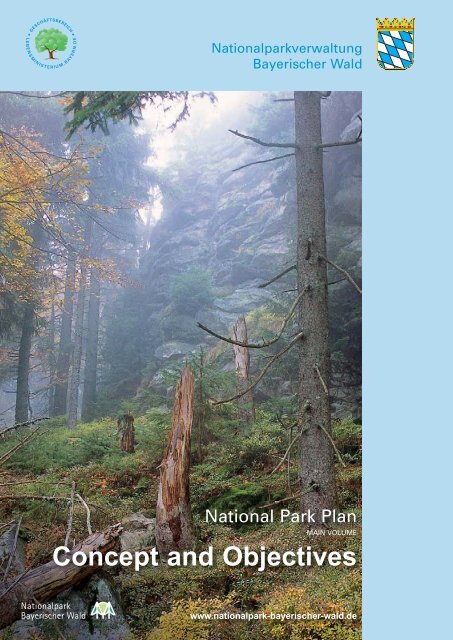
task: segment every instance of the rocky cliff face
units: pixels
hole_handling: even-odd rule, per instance
[[[196,326],[197,320],[224,335],[239,316],[268,302],[273,296],[272,288],[258,288],[261,284],[294,262],[295,248],[295,220],[296,214],[294,160],[290,158],[233,171],[242,165],[279,154],[238,138],[227,132],[226,127],[222,139],[208,145],[209,137],[186,152],[183,161],[167,170],[162,181],[163,215],[151,232],[148,251],[142,256],[140,267],[143,283],[140,299],[145,319],[148,371],[142,386],[159,385],[162,379],[159,370],[177,364],[201,345],[211,346],[216,342]],[[353,146],[331,152],[325,161],[326,183],[330,244],[335,257],[342,251],[345,268],[357,267],[360,251],[360,151]],[[335,94],[326,116],[328,120],[325,133],[328,138],[353,137],[357,134],[357,98],[348,100],[341,94]],[[172,296],[172,281],[188,271],[197,280],[197,274],[208,273],[212,280],[212,296],[195,308],[188,292],[187,304],[175,303]],[[292,139],[292,109],[288,109],[280,123],[281,130],[268,131],[260,136],[274,139],[280,135]],[[341,301],[351,295],[343,283],[339,283],[334,295]],[[293,287],[294,273],[278,283],[281,290]],[[255,126],[252,121],[246,129],[253,132]],[[275,128],[275,121],[268,126]]]
[[[290,260],[290,237],[295,208],[294,190],[290,186],[291,169],[288,162],[254,167],[233,173],[232,169],[250,160],[257,153],[248,147],[238,154],[238,144],[231,144],[225,149],[214,150],[212,156],[214,161],[178,177],[178,189],[164,193],[164,215],[152,234],[149,249],[141,267],[150,279],[146,284],[151,313],[150,324],[162,325],[163,343],[156,345],[154,354],[159,360],[174,355],[174,340],[185,342],[179,349],[188,350],[205,341],[206,335],[196,328],[196,321],[202,321],[216,330],[227,331],[239,314],[247,312],[268,299],[272,293],[257,286]],[[193,313],[186,313],[168,308],[171,298],[171,280],[180,274],[196,268],[207,271],[212,277],[214,298],[211,303]],[[172,315],[170,324],[165,328],[165,313]]]

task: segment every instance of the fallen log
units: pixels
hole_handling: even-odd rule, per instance
[[[18,577],[12,578],[5,582],[0,583],[0,629],[8,626],[21,617],[21,603],[33,602],[37,601],[41,603],[48,602],[65,590],[77,585],[100,569],[99,564],[79,566],[69,563],[65,566],[58,566],[54,561],[50,562],[28,570]],[[71,557],[76,551],[82,551],[87,554],[93,551],[98,551],[104,554],[119,546],[119,537],[122,531],[121,525],[115,525],[102,532],[96,532],[74,547],[72,551],[64,557]]]

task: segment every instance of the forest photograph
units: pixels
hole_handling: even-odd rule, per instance
[[[303,91],[269,92],[226,91],[56,92],[0,92],[0,639],[188,640],[360,640],[361,632],[362,399],[361,272],[362,109],[360,92]],[[96,562],[77,562],[93,552]]]

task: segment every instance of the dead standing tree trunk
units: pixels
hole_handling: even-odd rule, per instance
[[[156,544],[160,555],[164,557],[171,551],[192,550],[196,539],[194,539],[189,482],[191,439],[191,433],[193,417],[194,376],[190,367],[186,364],[183,369],[182,374],[176,389],[171,429],[169,435],[166,451],[160,467],[160,480],[156,513]]]
[[[118,419],[117,426],[118,424],[118,433],[120,436],[120,440],[121,450],[128,453],[134,453],[135,449],[135,435],[134,418],[130,413],[122,415]]]
[[[321,92],[295,92],[296,172],[298,227],[297,256],[298,293],[305,292],[299,300],[299,330],[303,331],[304,339],[299,344],[299,415],[301,428],[300,451],[301,512],[311,510],[317,523],[321,522],[322,509],[334,509],[336,502],[336,492],[333,450],[329,437],[331,433],[331,421],[329,392],[330,372],[330,359],[328,335],[328,317],[327,264],[319,255],[326,256],[326,229],[321,128]]]
[[[253,390],[246,391],[250,385],[250,353],[248,347],[237,344],[232,344],[234,349],[238,391],[240,392],[247,391],[238,398],[239,412],[239,418],[247,424],[249,424],[254,421],[255,417]],[[246,321],[244,316],[240,316],[233,328],[233,337],[236,342],[247,344],[247,328]]]

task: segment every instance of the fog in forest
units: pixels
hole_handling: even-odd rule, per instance
[[[219,92],[214,103],[208,96],[194,98],[189,117],[172,128],[180,106],[147,105],[136,127],[126,122],[110,123],[108,134],[81,129],[67,142],[65,138],[62,97],[48,100],[5,94],[1,95],[1,128],[17,132],[26,126],[36,142],[67,156],[78,145],[94,156],[86,161],[86,208],[74,206],[64,220],[71,203],[54,204],[55,222],[82,246],[81,229],[88,221],[92,226],[89,257],[104,264],[100,270],[87,266],[78,406],[79,417],[85,384],[95,385],[88,417],[113,414],[124,400],[146,407],[155,402],[165,406],[171,387],[165,375],[176,371],[186,357],[211,349],[215,341],[196,326],[198,321],[226,334],[240,314],[253,314],[250,330],[260,336],[269,331],[292,300],[295,278],[290,274],[273,288],[262,289],[258,286],[290,264],[295,254],[295,194],[293,157],[235,171],[239,166],[281,154],[230,134],[229,129],[279,142],[294,138],[293,103],[274,101],[291,95],[250,92]],[[65,271],[64,242],[51,233],[40,240],[50,253],[37,256],[47,278],[39,283],[40,299],[31,353],[29,415],[33,418],[51,414],[64,308]],[[332,260],[353,271],[360,269],[360,150],[355,145],[324,154],[329,249]],[[340,413],[360,411],[360,310],[348,283],[341,281],[330,289],[331,339],[335,395]],[[13,420],[20,331],[20,309],[11,309],[14,318],[8,318],[9,302],[2,304],[2,330],[0,420],[5,426]],[[360,94],[335,92],[323,105],[323,137],[328,140],[353,138],[359,125]],[[273,395],[288,397],[292,394],[291,356],[258,390],[264,400]],[[80,282],[72,283],[73,313],[69,351],[73,346]],[[231,354],[225,354],[222,370],[235,368]],[[96,363],[90,363],[88,350],[96,341]],[[96,309],[90,314],[90,295],[96,299]],[[70,377],[70,366],[58,376]],[[259,369],[260,354],[251,367]],[[86,369],[95,367],[95,378]],[[339,276],[332,270],[331,281]]]
[[[0,94],[0,627],[0,638],[97,638],[259,640],[292,637],[360,640],[361,470],[361,94],[356,92],[66,92]],[[30,605],[67,602],[85,617],[48,626],[44,621],[21,621],[23,599]],[[138,568],[76,564],[79,550],[90,549],[103,561],[111,553],[155,554],[162,562]],[[170,565],[170,555],[209,549],[214,560],[207,567]],[[325,618],[265,617],[265,612],[329,612]],[[232,619],[193,621],[192,613],[235,613]],[[222,553],[237,544],[240,562],[227,564]],[[245,565],[245,552],[260,555],[262,566]],[[53,554],[58,547],[69,564],[61,567]],[[115,616],[97,620],[101,605]],[[280,558],[270,566],[267,551]]]

